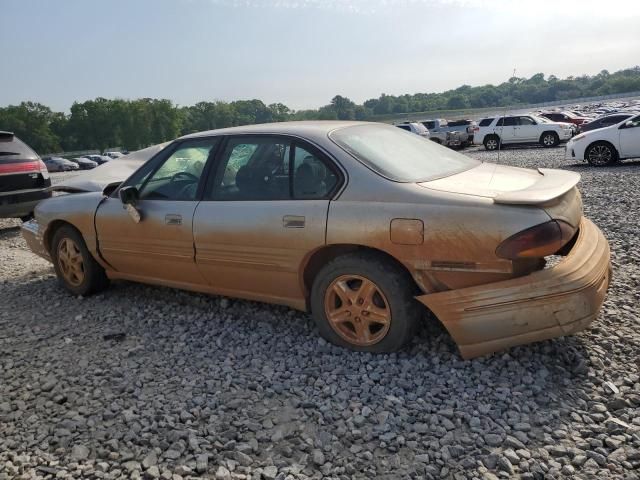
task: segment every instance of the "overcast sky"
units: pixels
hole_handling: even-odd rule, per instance
[[[615,70],[640,64],[640,0],[606,1],[409,0],[0,0],[0,106],[33,100],[67,112],[74,100],[82,101],[100,96],[127,98],[152,97],[170,99],[183,106],[206,100],[262,99],[265,103],[282,102],[294,109],[317,108],[339,93],[359,103],[383,93],[394,94],[441,91],[467,84],[499,83],[510,77],[515,67],[517,76],[527,77],[539,72],[559,76],[593,74],[603,69]]]

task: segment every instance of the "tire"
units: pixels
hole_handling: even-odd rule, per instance
[[[559,136],[554,132],[544,132],[541,136],[539,141],[542,146],[548,148],[556,147],[560,143]]]
[[[322,337],[330,342],[353,350],[378,353],[398,351],[413,337],[422,313],[420,306],[413,296],[417,294],[417,288],[408,274],[399,267],[380,255],[369,253],[354,253],[337,257],[322,268],[314,280],[311,292],[311,303],[312,315]],[[330,321],[330,314],[333,310],[336,321]]]
[[[595,167],[609,166],[617,161],[618,157],[617,152],[613,146],[606,142],[596,142],[588,147],[585,152],[585,157],[589,164]]]
[[[58,280],[63,287],[74,295],[89,295],[105,289],[109,285],[109,281],[104,270],[95,260],[88,250],[80,233],[73,227],[67,225],[58,229],[54,235],[51,246],[51,255]]]
[[[487,135],[484,139],[483,144],[486,150],[493,151],[499,148],[500,144],[500,138],[496,135]]]

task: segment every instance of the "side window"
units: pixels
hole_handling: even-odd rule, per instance
[[[288,155],[290,142],[281,138],[267,137],[238,137],[229,139],[222,155],[209,199],[233,201],[260,200],[274,200],[289,199],[289,168]]]
[[[536,125],[536,123],[529,117],[519,117],[519,123],[521,126]]]
[[[483,119],[479,124],[480,127],[485,127],[490,126],[494,119],[492,118],[486,118],[488,119]]]
[[[406,125],[397,125],[398,128],[408,131],[412,131],[411,130],[410,126]]]
[[[433,130],[435,127],[435,122],[431,121],[427,121],[429,122],[423,122],[423,125],[429,130]]]
[[[191,201],[195,200],[198,186],[205,165],[210,154],[217,143],[217,139],[198,139],[184,142],[177,147],[162,163],[157,170],[151,169],[147,172],[140,171],[143,175],[132,183],[140,190],[140,198],[148,200],[174,200]]]
[[[516,117],[503,117],[498,120],[497,125],[498,126],[514,126],[517,124]]]
[[[326,163],[315,154],[302,147],[296,145],[294,149],[293,166],[293,190],[294,198],[299,199],[319,199],[326,198],[329,193],[333,190],[338,182],[338,177],[326,164]]]

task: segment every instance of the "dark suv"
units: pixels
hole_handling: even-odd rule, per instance
[[[0,131],[0,218],[26,218],[30,217],[36,204],[41,200],[50,197],[51,193],[45,190],[51,183],[46,166],[35,152],[11,132]]]

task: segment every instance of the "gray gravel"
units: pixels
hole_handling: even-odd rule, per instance
[[[637,478],[640,467],[640,288],[640,230],[639,221],[640,161],[598,170],[562,161],[563,149],[503,150],[499,162],[517,166],[569,168],[580,172],[586,213],[603,229],[613,249],[614,279],[600,318],[587,332],[523,347],[472,361],[462,361],[445,331],[434,322],[427,323],[409,349],[396,355],[373,355],[348,352],[320,340],[309,316],[285,308],[120,282],[104,293],[90,298],[72,298],[57,285],[50,265],[29,253],[14,220],[0,221],[0,478],[122,478],[175,479],[197,477],[222,479],[395,478]],[[496,154],[472,149],[469,155],[494,162]]]

